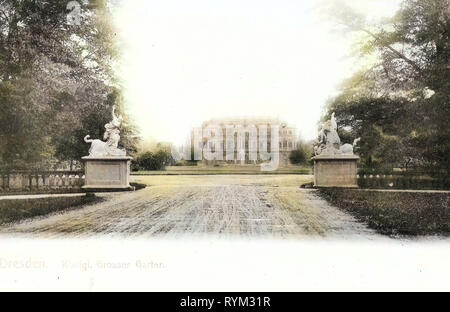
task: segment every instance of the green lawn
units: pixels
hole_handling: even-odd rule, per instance
[[[220,175],[227,174],[225,175],[234,174],[303,174],[312,174],[312,167],[291,166],[287,167],[282,167],[274,171],[261,171],[261,168],[259,166],[249,165],[237,166],[221,166],[217,167],[207,166],[170,166],[166,167],[166,170],[156,171],[142,171],[132,172],[132,175]]]

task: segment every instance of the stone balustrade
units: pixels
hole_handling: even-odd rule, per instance
[[[47,172],[16,172],[0,173],[0,192],[15,191],[53,190],[81,189],[85,182],[84,171],[49,171]]]

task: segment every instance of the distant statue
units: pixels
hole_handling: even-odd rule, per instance
[[[105,127],[106,130],[103,138],[106,142],[97,139],[95,140],[89,139],[90,135],[85,136],[84,141],[91,144],[89,151],[89,156],[97,157],[110,156],[126,156],[126,151],[118,148],[118,144],[120,140],[120,131],[119,129],[122,123],[123,119],[121,115],[117,117],[115,114],[115,105],[112,111],[112,121],[106,124]]]
[[[321,124],[319,131],[318,138],[314,145],[314,153],[316,156],[321,155],[354,155],[354,148],[360,140],[359,138],[354,141],[353,144],[347,144],[341,145],[341,141],[337,132],[337,124],[334,111],[330,120],[327,121]]]

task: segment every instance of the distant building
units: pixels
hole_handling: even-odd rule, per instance
[[[258,152],[258,146],[252,146],[249,143],[249,133],[245,133],[245,161],[238,160],[237,143],[238,145],[237,133],[234,134],[234,155],[232,160],[227,160],[227,148],[226,144],[233,144],[232,142],[227,142],[226,138],[227,128],[229,126],[241,126],[245,128],[249,126],[255,126],[258,130],[260,126],[267,126],[267,151],[270,151],[272,142],[271,137],[271,126],[275,125],[279,127],[279,157],[281,165],[287,165],[289,162],[289,153],[293,150],[297,148],[297,143],[298,139],[297,134],[297,129],[278,119],[266,118],[225,118],[223,119],[212,119],[203,123],[201,127],[203,130],[209,126],[217,126],[221,127],[223,136],[222,148],[223,154],[223,161],[209,161],[202,157],[204,164],[210,165],[220,163],[227,163],[232,164],[239,163],[252,164],[264,162],[260,158],[257,152],[258,158],[256,161],[250,159],[249,155],[253,151]],[[199,150],[203,150],[204,144],[206,144],[209,138],[204,138],[203,141],[198,143]],[[191,139],[192,149],[194,143],[192,130],[191,135]],[[257,131],[257,141],[259,145],[259,131]],[[228,150],[233,147],[228,145]]]

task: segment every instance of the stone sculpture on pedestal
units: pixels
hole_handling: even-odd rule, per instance
[[[337,123],[335,117],[335,113],[333,113],[331,119],[322,124],[320,128],[318,138],[314,145],[314,185],[317,187],[357,187],[357,160],[360,158],[354,154],[354,149],[359,141],[359,138],[354,141],[353,144],[345,144],[341,145],[341,141],[337,132]]]
[[[85,142],[91,144],[88,156],[82,158],[85,162],[85,184],[84,189],[94,191],[132,190],[132,188],[129,183],[131,157],[126,156],[126,151],[117,147],[120,140],[120,127],[123,120],[122,116],[115,116],[115,107],[113,107],[112,114],[112,121],[105,125],[104,141],[98,139],[92,140],[89,135],[84,138]]]
[[[126,156],[126,151],[118,148],[118,144],[120,139],[120,131],[119,129],[123,120],[122,116],[117,117],[115,114],[115,107],[113,107],[112,116],[113,120],[104,126],[106,130],[103,138],[106,142],[96,139],[97,140],[91,140],[89,135],[85,136],[84,141],[91,144],[91,148],[89,150],[89,156],[96,157],[119,156]]]

